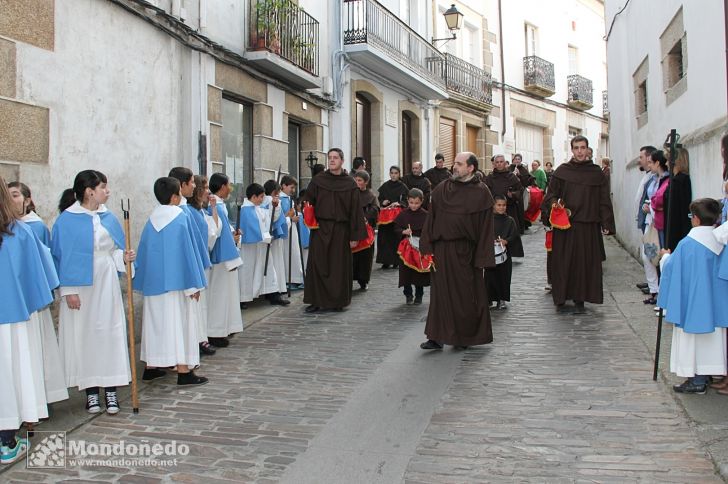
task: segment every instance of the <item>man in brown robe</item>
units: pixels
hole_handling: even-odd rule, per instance
[[[604,253],[602,235],[613,235],[615,231],[615,223],[608,182],[600,167],[592,163],[588,158],[588,139],[582,136],[576,136],[570,141],[573,157],[570,161],[559,166],[553,174],[541,208],[543,225],[550,226],[549,218],[552,208],[563,206],[570,212],[569,218],[570,228],[564,230],[553,228],[553,243],[551,269],[552,298],[559,312],[566,311],[565,302],[570,299],[574,301],[576,315],[585,313],[584,302],[603,304],[602,262],[605,258]]]
[[[366,228],[360,205],[359,191],[352,177],[348,176],[342,168],[344,158],[343,151],[337,148],[328,151],[328,170],[313,177],[302,200],[313,205],[319,228],[311,231],[309,250],[304,289],[304,303],[308,304],[306,312],[315,312],[321,309],[329,309],[340,310],[351,303],[352,289],[351,285],[353,264],[351,249],[358,241],[366,238]]]
[[[435,157],[435,166],[427,170],[423,175],[430,181],[432,191],[440,183],[445,180],[450,178],[451,176],[450,170],[444,166],[444,156],[438,152]]]
[[[517,153],[513,156],[512,161],[508,169],[518,177],[522,187],[525,190],[535,183],[535,179],[528,170],[527,167],[522,164],[522,155]],[[523,199],[523,192],[518,207],[518,218],[515,218],[519,226],[521,234],[525,233],[525,230],[532,225],[525,217],[525,210],[528,208]]]
[[[478,168],[478,159],[473,153],[464,152],[456,155],[453,165],[453,177],[441,183],[432,194],[432,202],[422,233],[420,244],[420,252],[433,254],[435,269],[431,274],[432,289],[425,333],[429,340],[420,346],[424,349],[441,349],[443,344],[453,345],[457,348],[489,343],[493,341],[484,268],[495,267],[493,219],[493,200],[490,191],[475,173]]]
[[[507,214],[514,219],[519,227],[519,232],[523,234],[523,225],[518,222],[523,215],[522,202],[523,187],[517,175],[509,171],[507,163],[504,156],[499,154],[494,156],[491,160],[493,164],[493,171],[485,177],[485,182],[491,192],[492,196],[502,196],[506,198],[507,202]],[[516,257],[523,257],[523,253],[514,256]]]
[[[428,209],[431,191],[431,182],[422,174],[422,163],[418,161],[412,164],[412,172],[402,177],[401,181],[406,185],[408,189],[416,188],[421,190],[423,192],[424,196],[423,208]]]

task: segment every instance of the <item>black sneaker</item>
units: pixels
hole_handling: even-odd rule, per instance
[[[216,349],[207,341],[202,341],[204,342],[199,343],[199,350],[201,355],[213,355],[216,353]]]
[[[648,287],[648,284],[646,283],[637,283],[636,286],[639,289],[644,289]]]
[[[412,305],[414,303],[414,299],[413,296],[406,296],[406,302],[405,300],[406,305]]]
[[[320,307],[314,305],[310,305],[305,308],[305,312],[308,313],[314,313],[319,311],[320,309]]]
[[[115,391],[106,391],[105,396],[106,410],[108,414],[113,415],[117,414],[120,410],[118,403],[117,392]]]
[[[707,390],[707,385],[705,384],[698,385],[689,380],[687,380],[679,385],[674,385],[673,390],[678,393],[693,394],[705,394]]]
[[[280,294],[276,294],[276,295],[269,297],[269,301],[271,305],[275,305],[286,306],[290,304],[290,301],[286,299],[283,299]]]
[[[240,302],[239,304],[239,308],[242,310],[248,309],[248,305],[244,302]]]
[[[505,301],[498,301],[495,309],[498,310],[506,310],[507,308]]]
[[[177,386],[187,385],[202,385],[208,383],[208,378],[195,375],[193,371],[189,371],[188,373],[178,373]]]
[[[421,295],[419,296],[415,296],[414,300],[414,304],[417,305],[423,304],[422,303],[422,297]]]
[[[93,414],[98,414],[101,410],[99,396],[98,394],[87,394],[87,402],[85,407],[88,413]]]
[[[420,345],[421,349],[430,350],[438,349],[442,349],[443,345],[436,342],[436,341],[432,340],[428,340]]]
[[[230,346],[229,345],[229,341],[227,338],[221,337],[209,337],[208,340],[209,344],[210,344],[218,348],[222,348]]]
[[[145,381],[150,381],[155,379],[160,378],[166,375],[166,373],[164,370],[157,368],[145,368],[142,379]]]
[[[573,313],[577,315],[586,314],[586,310],[583,301],[575,301],[575,305]]]
[[[368,287],[368,284],[365,282],[359,282],[360,290],[363,291],[367,291]]]

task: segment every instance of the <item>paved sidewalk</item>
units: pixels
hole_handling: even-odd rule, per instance
[[[545,259],[542,231],[533,230],[524,239],[528,258],[514,267],[513,300],[507,311],[494,313],[494,344],[465,350],[422,351],[416,346],[422,341],[429,289],[423,306],[403,306],[404,298],[396,287],[396,271],[375,270],[369,292],[356,292],[352,306],[343,312],[306,315],[299,303],[270,312],[270,306],[258,305],[262,319],[231,340],[230,347],[204,359],[201,374],[211,377],[210,385],[178,391],[171,376],[143,386],[140,415],[132,415],[125,401],[121,414],[74,421],[54,417],[38,430],[71,430],[67,439],[95,443],[168,443],[174,440],[190,445],[190,455],[178,456],[175,466],[88,465],[60,470],[26,470],[24,462],[0,471],[1,482],[163,482],[335,482],[721,482],[708,451],[719,461],[726,457],[725,401],[714,394],[676,398],[662,377],[657,383],[651,381],[652,361],[647,345],[654,344],[655,318],[633,285],[641,279],[641,267],[612,240],[608,238],[604,306],[589,306],[587,316],[555,315],[550,298],[543,290]],[[671,333],[667,325],[662,345],[667,352]]]

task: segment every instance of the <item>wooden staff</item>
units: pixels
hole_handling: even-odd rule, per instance
[[[139,404],[136,367],[134,312],[132,278],[132,266],[130,261],[127,261],[125,256],[126,275],[127,283],[127,297],[128,315],[127,319],[132,381],[131,387],[133,414],[139,414]],[[126,209],[123,199],[121,202],[124,222],[125,244],[125,255],[131,250],[130,223],[130,200],[127,198]]]

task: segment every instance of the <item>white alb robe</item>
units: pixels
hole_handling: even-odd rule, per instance
[[[198,312],[197,320],[198,322],[198,334],[199,342],[205,342],[208,338],[208,292],[210,281],[211,268],[205,269],[205,275],[208,287],[201,291],[199,299],[195,307]],[[204,215],[208,230],[207,235],[207,243],[208,251],[211,251],[215,243],[221,232],[221,225],[219,221],[216,223],[212,216],[205,214]]]
[[[44,381],[47,403],[52,403],[68,399],[69,398],[63,364],[59,347],[58,340],[51,313],[49,306],[39,312],[44,374]]]
[[[269,232],[270,224],[270,211],[257,205],[255,211],[263,240],[257,243],[251,244],[241,243],[240,253],[243,264],[238,270],[240,289],[240,302],[250,302],[262,294],[278,292],[274,269],[269,259],[268,277],[263,277],[267,247],[271,242],[272,238]],[[250,202],[246,200],[245,206],[249,206]]]
[[[38,312],[33,312],[28,321],[15,323],[0,324],[0,394],[0,429],[16,429],[24,422],[35,422],[48,417],[47,400],[44,383],[43,359],[41,345],[41,320]]]
[[[193,288],[183,291],[173,291],[158,295],[144,297],[142,334],[140,359],[146,362],[149,367],[166,367],[180,365],[195,366],[199,364],[198,307],[200,303],[190,298],[198,289]]]
[[[298,227],[296,223],[292,223],[291,219],[288,218],[289,239],[284,239],[284,253],[285,275],[286,279],[288,279],[289,269],[289,253],[290,252],[290,264],[291,268],[290,273],[290,283],[297,284],[302,284],[304,281],[302,269],[302,259],[298,241]],[[289,251],[289,243],[291,250]]]
[[[118,272],[126,272],[122,250],[117,249],[108,231],[103,227],[97,214],[78,206],[67,209],[92,215],[94,233],[93,286],[61,286],[60,291],[59,343],[68,387],[76,386],[80,390],[92,387],[110,387],[127,385],[131,380],[128,348],[126,320]],[[80,309],[71,311],[68,307],[64,296],[78,294],[80,301]]]
[[[270,251],[267,270],[267,274],[264,277],[262,294],[279,293],[283,293],[287,292],[286,278],[287,278],[286,268],[284,260],[284,244],[288,244],[286,239],[274,239],[270,245]],[[280,204],[275,208],[274,219],[274,223],[278,221],[281,214],[281,207]],[[266,200],[269,204],[271,196],[266,196]],[[265,269],[265,254],[262,262]]]

